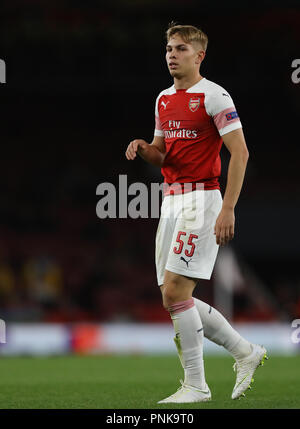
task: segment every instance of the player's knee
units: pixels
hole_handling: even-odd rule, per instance
[[[166,285],[165,286],[162,292],[163,305],[165,309],[167,309],[174,304],[182,300],[182,292],[177,286],[177,284],[171,284],[173,283]]]
[[[165,309],[169,309],[173,305],[187,300],[191,298],[195,286],[197,282],[193,279],[188,278],[173,273],[167,272],[164,283],[163,287],[161,287],[162,296],[163,300],[163,305]]]
[[[170,294],[165,292],[162,297],[163,306],[167,311],[168,309],[174,302],[173,296]]]

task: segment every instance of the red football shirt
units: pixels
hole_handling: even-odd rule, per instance
[[[156,125],[154,135],[159,136],[164,136],[166,149],[166,157],[161,170],[166,184],[181,183],[203,183],[205,190],[214,189],[219,189],[219,177],[221,173],[221,162],[219,153],[222,145],[222,135],[242,127],[232,99],[228,93],[220,86],[203,77],[199,82],[189,89],[176,90],[174,85],[160,93],[156,100],[155,111]]]

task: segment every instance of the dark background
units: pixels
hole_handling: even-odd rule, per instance
[[[146,165],[140,158],[131,163],[124,158],[127,146],[134,137],[152,141],[154,126],[154,103],[159,91],[173,85],[165,63],[165,32],[170,21],[198,26],[209,35],[207,56],[201,67],[202,75],[226,88],[233,98],[243,125],[250,156],[243,190],[236,209],[236,236],[232,244],[237,255],[248,264],[265,285],[278,306],[278,312],[256,312],[256,304],[246,297],[235,297],[234,320],[274,320],[300,317],[299,231],[300,206],[299,193],[299,161],[300,85],[292,82],[292,61],[300,56],[300,2],[260,2],[255,5],[236,1],[217,3],[185,1],[112,1],[108,2],[76,1],[3,0],[0,33],[0,58],[6,61],[7,83],[0,85],[1,107],[0,186],[0,317],[8,321],[74,321],[85,320],[108,321],[117,320],[156,321],[169,320],[168,314],[162,309],[160,295],[156,282],[154,258],[154,240],[158,219],[99,219],[96,215],[96,186],[104,181],[118,185],[119,174],[128,174],[128,184],[136,182],[150,183],[163,181],[159,169]],[[199,297],[213,304],[212,281],[205,281],[197,291]],[[228,152],[223,147],[222,193],[226,182]]]

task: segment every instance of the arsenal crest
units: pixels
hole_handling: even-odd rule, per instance
[[[198,107],[199,109],[200,103],[200,97],[192,97],[191,99],[190,97],[189,104],[189,109],[193,112],[197,111]]]

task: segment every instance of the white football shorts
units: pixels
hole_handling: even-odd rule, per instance
[[[165,196],[162,202],[161,209],[161,214],[156,235],[156,243],[155,252],[156,268],[158,285],[161,286],[164,282],[164,275],[166,270],[189,277],[200,279],[210,279],[216,259],[219,247],[216,243],[216,237],[214,234],[214,228],[216,220],[221,210],[222,204],[222,198],[220,190],[195,190],[191,192],[181,194]]]

